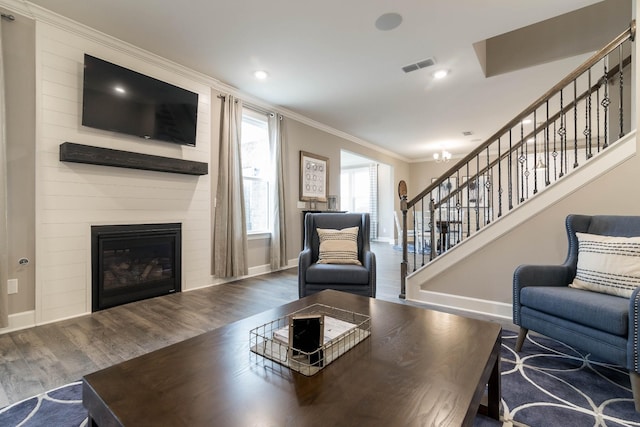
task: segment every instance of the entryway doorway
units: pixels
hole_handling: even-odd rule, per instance
[[[341,150],[341,167],[340,196],[339,201],[341,210],[352,212],[365,212],[370,214],[371,224],[371,240],[393,242],[394,237],[393,214],[393,170],[392,166],[371,159],[345,150]]]

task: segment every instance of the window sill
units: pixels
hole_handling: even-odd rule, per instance
[[[271,233],[269,232],[259,232],[255,233],[251,233],[247,234],[247,240],[266,240],[271,238]]]

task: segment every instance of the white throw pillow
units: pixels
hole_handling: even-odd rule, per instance
[[[317,229],[320,243],[319,248],[319,255],[318,264],[349,264],[362,265],[358,259],[358,254],[357,239],[359,227],[353,227],[340,230],[330,229]]]
[[[576,277],[570,287],[615,295],[629,298],[633,292],[640,284],[640,237],[619,237],[595,235],[583,233],[576,233],[578,240],[578,256]]]

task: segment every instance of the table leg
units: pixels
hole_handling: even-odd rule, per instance
[[[499,420],[500,416],[501,383],[500,366],[500,339],[497,344],[498,348],[496,360],[491,373],[488,384],[487,397],[488,397],[487,408],[487,415],[494,419]]]

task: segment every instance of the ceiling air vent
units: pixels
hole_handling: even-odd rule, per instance
[[[416,63],[407,65],[401,68],[405,73],[407,73],[435,65],[435,60],[432,58],[428,58],[423,60]]]

